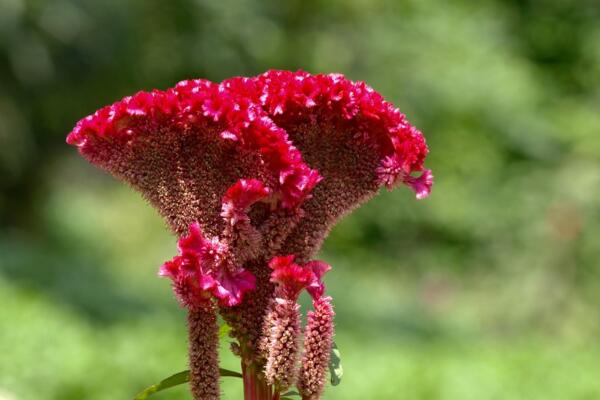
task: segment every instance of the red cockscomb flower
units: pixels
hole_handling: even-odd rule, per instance
[[[165,91],[140,92],[106,107],[79,121],[67,139],[86,159],[136,188],[160,213],[179,238],[178,255],[161,267],[160,274],[172,279],[174,290],[180,302],[189,309],[191,385],[195,399],[218,399],[216,309],[231,326],[244,365],[246,398],[262,399],[293,383],[300,327],[296,300],[301,290],[306,289],[313,298],[314,311],[309,316],[303,361],[316,367],[302,366],[299,385],[304,398],[317,399],[322,391],[324,368],[333,333],[333,312],[321,278],[330,267],[321,261],[310,261],[337,220],[377,193],[383,185],[391,189],[402,183],[410,187],[419,199],[429,195],[434,177],[423,165],[428,150],[422,134],[410,125],[403,114],[363,82],[352,82],[339,74],[313,75],[302,71],[294,72],[273,70],[252,78],[236,77],[217,84],[202,79],[184,81]],[[274,346],[286,337],[292,338],[289,346]],[[269,346],[280,353],[264,353]],[[284,361],[283,353],[291,355]]]

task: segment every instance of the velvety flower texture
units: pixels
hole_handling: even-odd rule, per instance
[[[403,114],[363,82],[353,82],[338,74],[314,75],[301,71],[295,72],[272,70],[256,77],[236,77],[217,84],[202,79],[184,81],[165,91],[140,92],[106,107],[79,121],[67,139],[86,159],[137,189],[160,213],[179,238],[177,255],[161,267],[160,274],[171,279],[178,301],[190,310],[190,329],[200,329],[205,320],[207,332],[214,332],[216,309],[232,328],[231,334],[238,342],[234,349],[242,357],[246,399],[270,398],[293,383],[297,375],[301,334],[297,296],[306,289],[312,297],[315,310],[308,317],[298,385],[304,398],[317,399],[322,392],[333,332],[333,313],[330,297],[324,297],[323,274],[329,270],[327,263],[312,260],[335,221],[377,193],[382,186],[392,189],[401,183],[411,188],[419,199],[429,195],[434,177],[423,165],[428,150],[421,132],[409,124]],[[218,383],[201,383],[216,371],[216,336],[190,333],[190,351],[194,397],[218,398]],[[203,357],[215,365],[195,367]]]
[[[210,305],[199,309],[192,309],[188,314],[188,328],[190,376],[191,388],[194,399],[211,400],[219,399],[220,394],[219,385],[219,373],[218,354],[216,350],[218,343],[218,328],[216,315]]]

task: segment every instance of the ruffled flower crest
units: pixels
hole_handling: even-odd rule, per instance
[[[286,231],[280,226],[289,224],[289,218],[274,218],[261,218],[262,223],[286,233],[286,237],[277,237],[279,245],[302,259],[309,259],[318,249],[326,233],[339,218],[376,193],[382,184],[390,187],[399,182],[412,187],[420,199],[428,194],[431,186],[431,173],[422,167],[428,150],[422,134],[407,122],[404,115],[363,82],[351,82],[339,74],[312,75],[302,71],[294,72],[273,70],[252,78],[236,77],[217,84],[201,79],[184,81],[165,91],[140,92],[102,109],[78,122],[66,141],[76,146],[84,157],[132,185],[157,207],[174,231],[181,235],[186,233],[191,223],[198,222],[207,236],[216,236],[222,231],[221,213],[231,211],[233,220],[240,216],[233,210],[221,210],[221,200],[228,189],[241,179],[256,179],[270,189],[271,214],[291,216],[303,210],[302,218],[296,218]],[[265,248],[264,255],[269,258],[277,251]],[[422,173],[422,177],[411,177],[414,172]]]
[[[411,170],[402,161],[398,155],[394,154],[383,159],[380,166],[376,170],[379,182],[384,185],[390,190],[394,188],[399,183],[403,183],[410,187],[415,192],[417,199],[422,199],[426,197],[430,194],[433,183],[433,176],[431,170],[427,169],[423,170],[418,177],[411,176]]]

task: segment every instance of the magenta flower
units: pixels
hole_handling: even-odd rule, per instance
[[[269,263],[269,267],[274,271],[271,274],[271,282],[277,283],[275,296],[296,301],[301,291],[305,289],[314,297],[320,297],[324,290],[324,286],[321,280],[322,276],[332,268],[327,264],[321,261],[312,261],[302,265],[294,263],[295,255],[289,255],[287,256],[273,257]]]
[[[182,304],[190,308],[203,307],[212,295],[224,306],[231,306],[240,304],[243,294],[255,287],[255,277],[248,271],[236,265],[229,252],[227,243],[223,243],[216,237],[211,240],[206,240],[202,234],[198,223],[193,223],[190,227],[189,236],[183,236],[179,241],[178,246],[180,254],[164,264],[160,270],[159,275],[169,277],[173,280],[174,291]]]
[[[247,180],[241,179],[228,189],[223,198],[223,200],[221,216],[232,226],[236,225],[240,222],[249,223],[250,219],[247,214],[250,207],[255,203],[266,198],[271,192],[261,181],[254,179]]]
[[[191,385],[195,399],[219,399],[218,382],[204,382],[218,374],[216,319],[217,310],[231,327],[243,368],[246,399],[274,399],[297,379],[304,398],[317,399],[321,394],[333,331],[333,312],[321,278],[330,266],[320,261],[311,261],[334,222],[376,194],[383,185],[391,189],[402,183],[413,189],[419,199],[429,195],[433,179],[430,171],[422,166],[428,151],[423,135],[406,121],[405,116],[366,84],[347,80],[340,74],[312,75],[305,72],[270,71],[253,78],[236,77],[218,84],[203,80],[186,80],[165,91],[139,92],[80,120],[67,139],[85,158],[137,189],[160,213],[179,238],[177,255],[161,267],[160,275],[171,278],[174,291],[181,304],[189,309]],[[298,366],[301,334],[297,297],[305,289],[312,295],[315,312],[311,312],[305,334],[302,366]]]

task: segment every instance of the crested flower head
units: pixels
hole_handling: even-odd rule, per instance
[[[351,82],[339,74],[312,75],[302,71],[294,72],[273,70],[252,78],[236,77],[217,84],[201,79],[184,81],[165,91],[140,92],[104,108],[78,122],[66,141],[78,147],[82,156],[138,189],[161,213],[175,232],[183,236],[191,223],[198,222],[206,235],[215,236],[222,232],[224,224],[253,219],[253,225],[260,232],[262,223],[286,236],[277,238],[277,245],[302,259],[309,259],[318,249],[327,232],[340,217],[376,193],[380,186],[392,187],[400,183],[408,184],[421,199],[429,193],[432,183],[431,173],[422,166],[428,151],[423,135],[408,123],[404,115],[363,82]],[[302,211],[302,218],[295,218],[292,227],[288,218],[268,218],[272,215],[291,215]],[[269,258],[278,252],[267,245],[263,247],[265,257]]]

